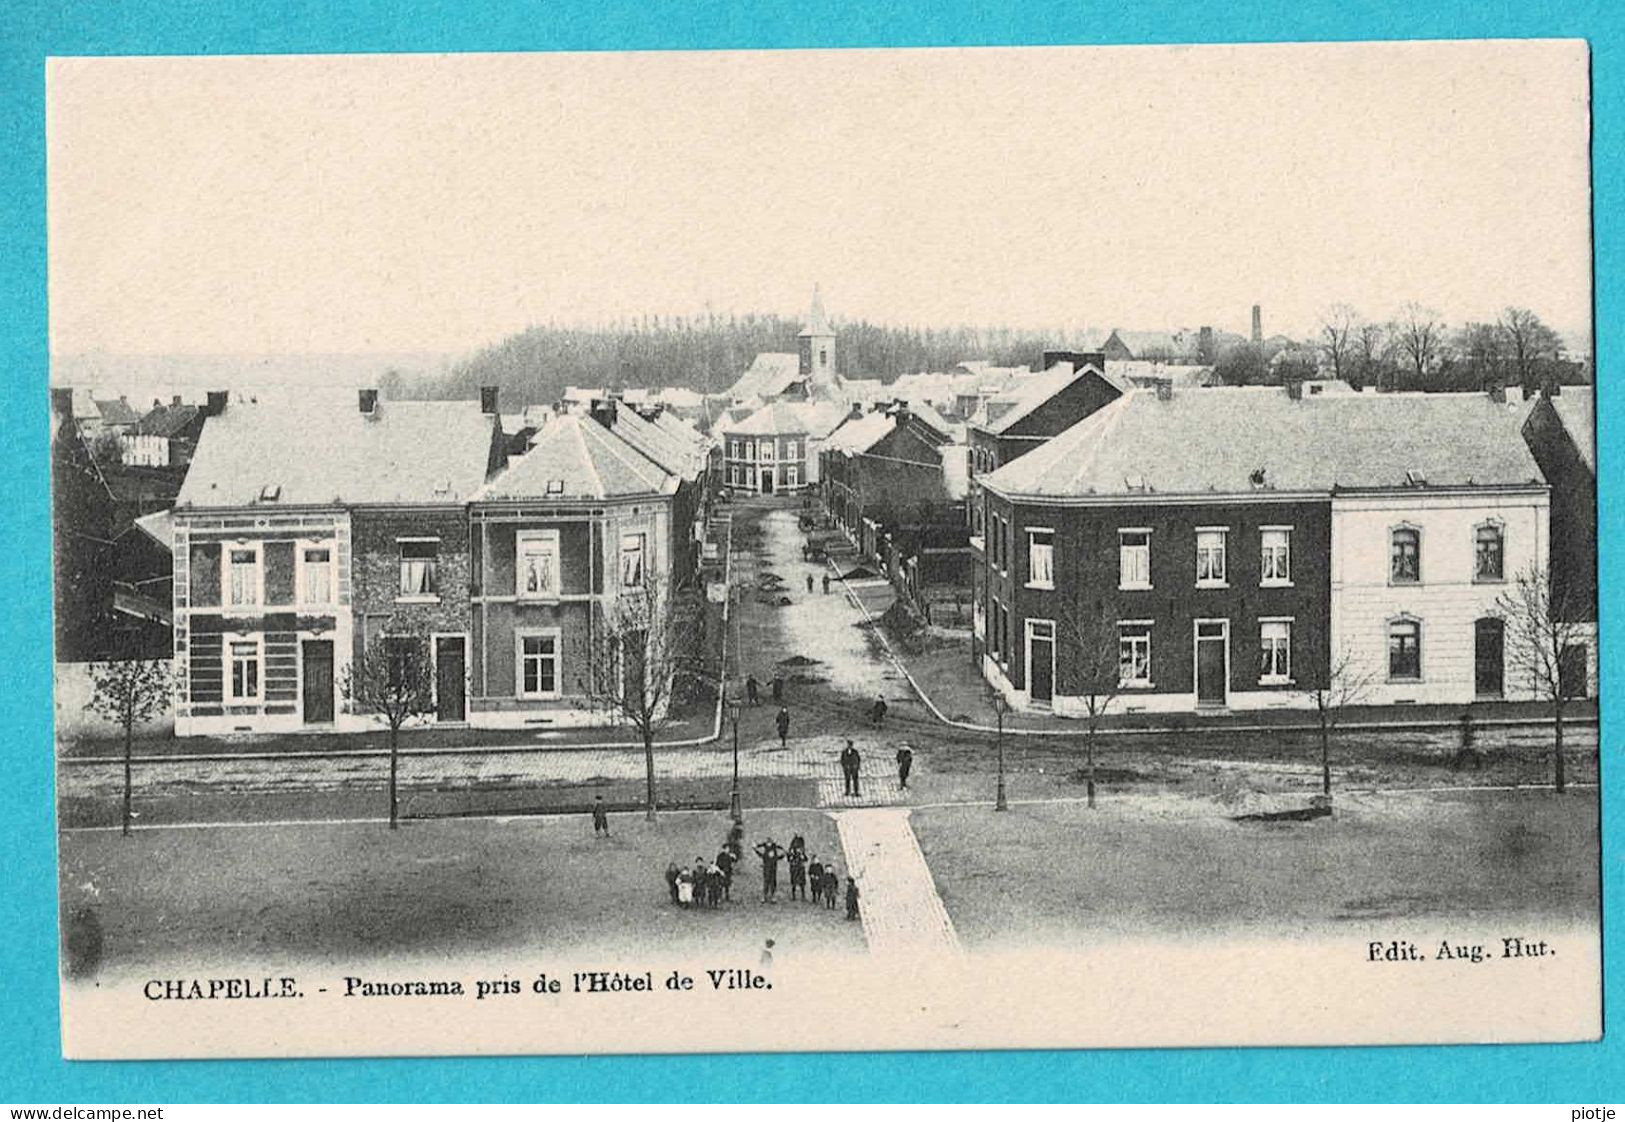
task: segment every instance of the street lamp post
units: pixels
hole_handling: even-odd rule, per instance
[[[1006,791],[1004,746],[1003,739],[1004,716],[1009,705],[1003,694],[995,691],[993,705],[997,719],[997,778],[995,811],[1008,811]]]
[[[730,818],[736,823],[742,823],[742,813],[740,789],[739,752],[739,723],[741,707],[739,700],[735,698],[728,698],[726,704],[732,724],[732,778],[730,802]]]

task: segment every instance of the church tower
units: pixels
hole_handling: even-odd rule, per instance
[[[809,397],[833,395],[837,387],[835,343],[835,330],[829,325],[822,303],[819,288],[815,285],[811,307],[806,325],[799,334],[799,374],[807,383]]]

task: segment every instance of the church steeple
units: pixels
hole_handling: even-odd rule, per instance
[[[836,387],[835,331],[829,324],[822,302],[819,288],[816,284],[806,325],[798,336],[800,362],[799,369],[801,377],[807,381],[810,394],[819,390],[833,391]]]

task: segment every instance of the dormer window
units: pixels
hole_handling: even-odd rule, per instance
[[[260,501],[267,502],[279,500],[282,489],[280,484],[272,483],[268,483],[263,486],[260,492],[259,497]]]
[[[548,495],[560,495],[564,494],[564,480],[548,480],[546,484],[545,493]]]

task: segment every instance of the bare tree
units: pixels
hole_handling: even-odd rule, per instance
[[[1375,384],[1381,390],[1390,332],[1389,325],[1368,322],[1360,325],[1355,332],[1353,350],[1354,366],[1359,372],[1359,385]]]
[[[1559,794],[1566,789],[1564,750],[1564,712],[1569,693],[1564,677],[1564,664],[1571,650],[1584,644],[1586,626],[1570,608],[1567,597],[1553,594],[1550,571],[1536,564],[1518,573],[1495,605],[1508,631],[1506,644],[1509,661],[1539,699],[1550,703],[1554,727],[1554,787]]]
[[[135,727],[148,722],[166,710],[170,703],[172,683],[170,668],[163,661],[130,659],[91,664],[92,695],[84,707],[89,711],[119,726],[123,734],[123,760],[122,833],[127,836],[131,833],[133,788],[133,734]]]
[[[1076,649],[1075,671],[1078,694],[1084,702],[1086,723],[1086,787],[1087,805],[1094,808],[1096,797],[1096,740],[1100,723],[1120,693],[1124,676],[1123,646],[1117,621],[1102,603],[1096,602],[1092,610],[1070,603],[1062,607],[1062,638]]]
[[[388,792],[390,829],[398,828],[399,732],[407,723],[434,712],[433,670],[429,636],[419,629],[393,629],[386,624],[382,632],[365,643],[341,675],[340,693],[357,711],[374,714],[384,722],[388,731],[389,767]]]
[[[1345,647],[1331,660],[1323,677],[1306,685],[1302,691],[1314,707],[1318,724],[1321,753],[1322,791],[1326,796],[1331,794],[1330,751],[1332,735],[1345,709],[1359,704],[1366,699],[1374,678],[1372,672],[1361,668],[1352,651]]]
[[[641,572],[635,585],[623,588],[617,601],[594,625],[592,652],[581,688],[594,706],[633,728],[643,743],[646,769],[646,816],[652,821],[658,813],[653,741],[656,733],[672,719],[672,703],[680,677],[712,678],[696,661],[697,633],[691,604],[680,604],[665,582]]]
[[[1357,330],[1359,326],[1359,317],[1353,307],[1345,303],[1336,303],[1323,313],[1319,345],[1331,365],[1334,379],[1344,379],[1346,368],[1351,365],[1357,345]]]
[[[1444,327],[1435,311],[1413,302],[1402,307],[1397,318],[1395,340],[1400,352],[1411,369],[1417,389],[1425,388],[1429,372],[1439,359],[1444,346]]]
[[[1505,309],[1497,326],[1504,337],[1507,356],[1521,386],[1526,392],[1535,390],[1540,384],[1540,370],[1542,363],[1556,358],[1561,350],[1561,342],[1557,334],[1529,309],[1509,306]]]

